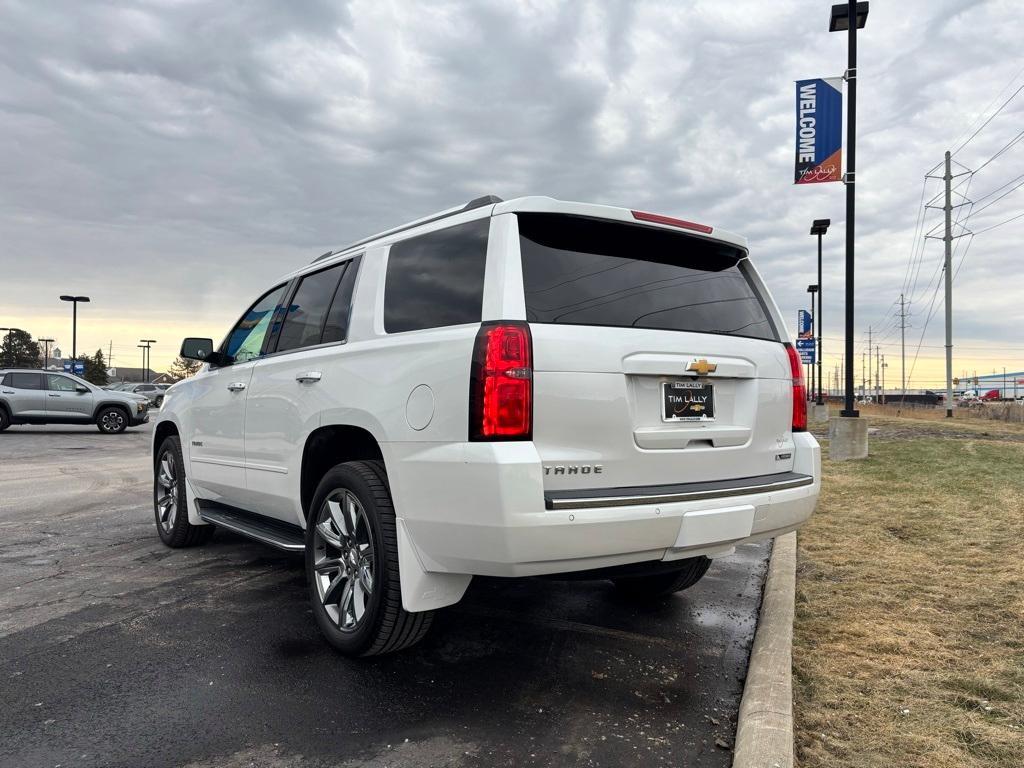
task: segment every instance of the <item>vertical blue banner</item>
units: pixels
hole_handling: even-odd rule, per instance
[[[803,184],[842,181],[842,78],[816,79],[796,81],[796,125],[795,184]]]
[[[798,338],[803,339],[807,339],[812,338],[813,334],[811,313],[807,310],[800,309],[802,310],[798,310]]]

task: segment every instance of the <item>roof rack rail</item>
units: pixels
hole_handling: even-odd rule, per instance
[[[410,229],[440,220],[451,216],[478,208],[503,202],[501,198],[494,195],[486,195],[474,199],[461,207],[448,209],[438,213],[392,229],[362,239],[352,243],[340,249],[329,251],[316,258],[312,263],[318,262],[335,254],[357,247],[366,243]]]

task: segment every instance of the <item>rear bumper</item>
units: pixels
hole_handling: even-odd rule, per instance
[[[545,508],[551,510],[604,508],[637,505],[662,504],[685,501],[702,501],[774,492],[812,485],[815,477],[792,472],[719,481],[699,482],[673,485],[577,490],[545,492]]]
[[[816,440],[807,433],[794,434],[796,463],[791,473],[718,483],[659,486],[644,494],[635,489],[569,494],[544,492],[540,459],[532,443],[470,443],[454,445],[390,444],[389,477],[398,515],[402,519],[423,572],[502,576],[527,576],[580,571],[639,562],[727,554],[736,543],[770,537],[800,527],[813,512],[820,489],[820,453]]]

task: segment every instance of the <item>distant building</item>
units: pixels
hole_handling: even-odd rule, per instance
[[[980,396],[992,390],[999,390],[999,398],[1010,399],[1016,399],[1024,396],[1024,371],[993,374],[960,379],[959,389],[975,389]]]
[[[112,382],[124,382],[137,383],[145,381],[157,383],[167,383],[167,374],[154,371],[152,369],[132,368],[119,365],[110,369],[113,373],[110,377]]]

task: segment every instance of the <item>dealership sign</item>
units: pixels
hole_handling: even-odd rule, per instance
[[[807,339],[812,338],[813,334],[812,329],[812,317],[809,311],[801,309],[802,310],[798,310],[798,338],[803,339]]]
[[[814,364],[816,361],[816,352],[814,339],[798,339],[796,343],[796,348],[803,364]]]
[[[796,81],[796,155],[794,184],[803,184],[842,181],[842,78],[818,79]]]

